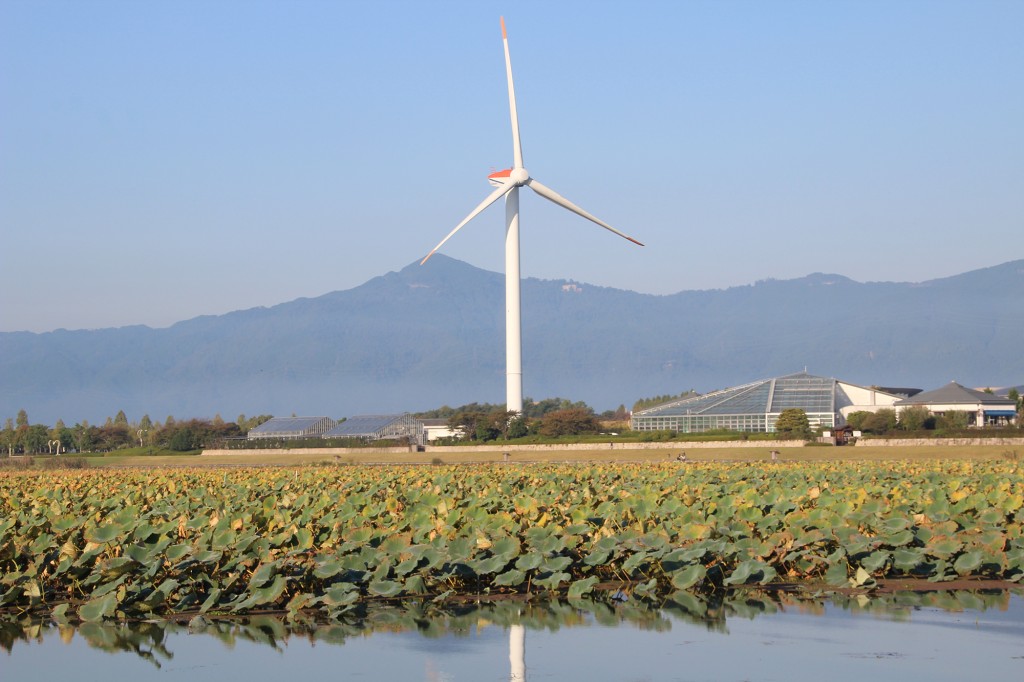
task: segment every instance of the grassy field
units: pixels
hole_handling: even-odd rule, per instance
[[[384,453],[370,451],[356,454],[268,454],[257,451],[243,451],[229,455],[206,455],[110,456],[89,459],[89,466],[163,467],[168,466],[274,466],[332,464],[418,464],[500,463],[504,461],[502,453],[476,450],[467,447],[464,452],[434,454],[430,452]],[[780,448],[780,462],[844,461],[861,462],[865,461],[986,460],[1009,459],[1024,456],[1024,448],[1002,445],[983,446],[819,447]],[[569,447],[555,451],[519,451],[509,447],[510,463],[564,462],[575,463],[648,462],[657,463],[673,460],[681,452],[685,451],[689,462],[716,461],[721,462],[770,461],[769,448],[752,447],[692,449],[681,443],[677,449],[648,450],[644,449],[582,450]]]

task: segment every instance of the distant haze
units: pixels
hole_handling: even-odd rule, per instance
[[[26,408],[32,423],[100,421],[122,409],[133,420],[147,413],[154,419],[266,414],[348,416],[363,413],[414,411],[474,401],[504,403],[504,277],[438,254],[423,267],[415,263],[348,290],[278,305],[192,319],[161,330],[140,326],[104,330],[0,333],[0,418]],[[524,388],[528,397],[581,399],[600,411],[643,398],[694,389],[701,392],[802,370],[859,384],[935,388],[954,379],[967,386],[1017,386],[1024,378],[1024,260],[922,283],[858,283],[841,275],[816,273],[792,280],[768,280],[747,286],[655,296],[565,280],[525,279],[523,288]]]

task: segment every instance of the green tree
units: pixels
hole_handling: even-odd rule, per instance
[[[20,409],[17,414],[16,419],[16,428],[28,427],[29,423],[27,413],[24,409]]]
[[[198,437],[189,426],[185,426],[176,429],[168,442],[169,449],[176,451],[188,451],[200,448]]]
[[[526,417],[520,414],[521,415],[514,415],[507,423],[506,439],[510,440],[513,439],[525,437],[528,433],[528,425]]]
[[[776,421],[775,426],[775,430],[781,437],[797,439],[807,439],[811,436],[809,421],[806,412],[799,408],[789,408],[782,411]]]
[[[592,410],[579,407],[571,407],[554,411],[545,415],[539,422],[537,426],[537,432],[546,437],[556,437],[570,435],[577,435],[589,433],[596,433],[600,431],[600,423]]]
[[[855,411],[846,416],[846,424],[853,429],[857,431],[865,431],[864,424],[865,422],[872,413],[870,411]]]
[[[114,418],[113,423],[119,425],[128,426],[129,423],[126,415],[123,410],[119,410]]]
[[[968,427],[971,413],[966,411],[956,410],[952,410],[944,413],[937,418],[936,428],[946,431],[954,432],[963,430]]]
[[[935,419],[928,409],[922,405],[915,405],[903,409],[899,412],[898,419],[898,425],[900,429],[908,431],[916,431],[935,428]]]
[[[8,456],[13,455],[15,447],[17,444],[17,433],[14,426],[14,421],[10,418],[5,419],[5,425],[0,438],[2,438],[2,445],[5,452]]]
[[[153,423],[149,415],[145,414],[141,419],[138,425],[138,429],[148,430],[152,430],[154,427]]]
[[[46,453],[48,450],[48,445],[50,429],[46,425],[40,424],[27,426],[22,442],[25,454]]]
[[[894,430],[897,426],[897,419],[895,410],[886,408],[873,413],[868,413],[862,424],[862,430],[876,434],[884,434]]]

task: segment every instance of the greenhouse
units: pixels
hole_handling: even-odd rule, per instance
[[[678,400],[633,413],[632,422],[633,431],[673,431],[681,433],[694,433],[716,430],[755,432],[774,432],[776,419],[783,410],[797,408],[806,412],[811,429],[837,427],[845,421],[845,415],[857,410],[872,411],[891,407],[898,397],[876,389],[862,387],[833,379],[815,376],[803,372],[759,381],[698,396]]]
[[[422,421],[418,420],[407,414],[398,415],[368,415],[351,417],[340,423],[329,431],[323,434],[323,438],[357,438],[370,441],[377,440],[394,440],[407,439],[410,444],[424,445],[425,441],[425,427]]]
[[[321,416],[319,417],[307,417],[273,418],[250,430],[247,437],[251,439],[295,439],[317,437],[334,427],[337,422],[329,417]]]

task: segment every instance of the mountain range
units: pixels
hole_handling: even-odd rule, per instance
[[[146,413],[154,419],[270,414],[350,415],[424,410],[473,402],[504,403],[504,277],[438,254],[425,265],[412,264],[351,289],[277,305],[191,319],[160,329],[138,326],[93,330],[0,333],[0,418],[25,408],[32,423],[100,421],[122,409],[133,421]],[[716,389],[803,370],[864,385],[935,388],[952,380],[975,387],[1019,384],[1024,376],[1024,259],[921,283],[857,282],[840,275],[817,273],[791,280],[770,280],[724,289],[651,295],[563,280],[524,279],[522,290],[524,392],[535,399],[558,397],[584,401],[600,411],[650,396]]]

